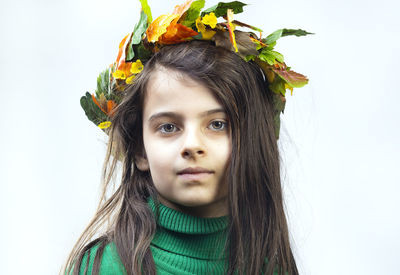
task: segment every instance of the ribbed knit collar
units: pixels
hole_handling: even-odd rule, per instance
[[[223,251],[226,238],[226,232],[228,221],[228,216],[212,218],[203,218],[190,215],[170,208],[160,203],[158,208],[157,231],[152,244],[162,249],[173,253],[201,259],[221,259],[221,254]],[[156,217],[157,215],[156,206],[153,199],[149,197],[148,203]]]

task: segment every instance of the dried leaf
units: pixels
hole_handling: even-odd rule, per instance
[[[250,25],[247,24],[236,20],[235,19],[232,23],[239,26],[249,28],[253,30],[257,31],[261,33],[263,32],[262,30],[254,26]],[[261,39],[261,34],[260,37]]]
[[[302,87],[308,83],[308,81],[307,77],[301,74],[288,69],[287,69],[285,65],[283,68],[275,68],[275,66],[272,70],[290,86],[294,88],[298,88]]]
[[[257,50],[257,44],[252,41],[251,36],[250,38],[251,33],[247,32],[237,31],[235,31],[235,36],[237,44],[238,50],[238,54],[243,57],[250,55],[254,55],[256,56],[259,54]]]
[[[229,39],[229,32],[222,30],[217,29],[216,32],[216,33],[212,38],[212,39],[215,43],[216,46],[225,48],[225,49],[233,51],[233,46]]]

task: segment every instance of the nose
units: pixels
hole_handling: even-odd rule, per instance
[[[206,149],[203,140],[203,134],[200,130],[195,128],[196,127],[188,127],[184,136],[183,134],[183,143],[181,152],[181,156],[186,159],[190,158],[194,158],[201,157],[206,155]]]

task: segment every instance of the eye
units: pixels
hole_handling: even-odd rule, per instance
[[[209,126],[209,128],[213,130],[220,131],[225,130],[226,126],[227,126],[227,122],[222,121],[218,120],[214,121],[212,121]]]
[[[172,133],[176,131],[177,129],[177,128],[174,124],[168,123],[164,124],[163,124],[159,126],[158,130],[163,133]]]

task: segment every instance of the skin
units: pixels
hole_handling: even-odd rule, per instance
[[[218,217],[228,215],[227,200],[228,189],[225,174],[231,154],[231,136],[229,128],[228,118],[221,105],[209,89],[186,76],[160,68],[152,74],[147,87],[144,103],[143,118],[143,134],[145,157],[137,158],[136,165],[141,171],[149,170],[158,193],[160,202],[173,209],[192,215],[200,217]],[[190,167],[203,167],[211,172],[194,175],[179,175],[179,171]]]

